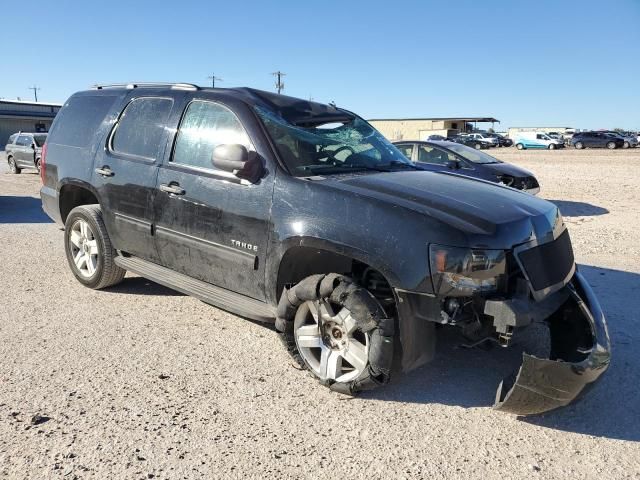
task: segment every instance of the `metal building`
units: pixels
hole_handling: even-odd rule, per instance
[[[0,99],[0,149],[3,149],[10,135],[19,131],[28,132],[48,132],[54,118],[61,107],[61,104],[48,103]]]
[[[462,132],[472,131],[477,129],[477,123],[491,123],[493,128],[494,124],[500,121],[491,117],[448,117],[446,118],[412,118],[390,119],[372,119],[368,121],[386,137],[390,140],[426,140],[429,135],[440,135],[447,137],[455,135]]]

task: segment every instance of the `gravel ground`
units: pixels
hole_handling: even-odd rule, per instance
[[[443,329],[435,362],[398,379],[388,387],[351,399],[328,391],[293,366],[272,328],[242,319],[132,275],[120,285],[99,293],[82,287],[71,275],[62,249],[63,232],[40,211],[38,176],[31,172],[16,176],[6,174],[6,162],[0,157],[0,287],[3,293],[0,310],[0,478],[305,478],[586,478],[611,479],[640,478],[640,402],[637,345],[640,340],[640,236],[640,150],[528,152],[503,149],[491,153],[532,170],[542,182],[541,196],[558,203],[568,223],[578,262],[597,293],[609,320],[615,356],[609,372],[584,400],[557,412],[525,420],[489,409],[499,378],[517,364],[517,352],[496,349],[489,351],[459,349],[457,338]]]

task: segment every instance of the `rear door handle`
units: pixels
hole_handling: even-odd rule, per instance
[[[159,188],[160,188],[161,191],[171,194],[178,195],[183,195],[185,194],[185,190],[179,186],[179,184],[175,182],[172,182],[168,184],[160,184]]]
[[[104,177],[110,177],[114,176],[114,172],[107,166],[103,166],[103,167],[95,169],[95,172],[100,175]]]

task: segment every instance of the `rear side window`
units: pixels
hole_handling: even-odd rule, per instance
[[[192,101],[186,110],[179,129],[175,145],[172,161],[177,164],[187,165],[195,167],[216,170],[212,163],[212,153],[216,146],[223,144],[241,144],[251,150],[251,143],[241,123],[232,111],[218,104],[202,101]]]
[[[128,104],[115,127],[111,142],[111,149],[117,153],[150,159],[155,159],[161,142],[163,138],[166,122],[172,107],[173,101],[167,98],[146,97],[134,99]]]
[[[7,144],[13,144],[15,141],[17,137],[17,134],[15,134],[10,136],[7,142]]]
[[[30,137],[26,135],[20,135],[17,140],[16,144],[19,146],[30,146],[32,142]]]
[[[95,133],[110,109],[117,97],[104,95],[96,96],[85,96],[84,95],[70,98],[57,115],[50,137],[50,142],[65,145],[84,148],[91,145],[94,137]]]

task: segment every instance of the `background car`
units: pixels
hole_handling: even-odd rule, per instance
[[[460,134],[460,136],[467,136],[476,140],[482,141],[487,143],[493,147],[498,146],[499,143],[497,138],[496,138],[490,134],[482,132],[474,132],[468,133]]]
[[[558,140],[553,139],[543,132],[537,131],[526,131],[522,132],[515,133],[513,140],[518,150],[529,149],[547,149],[552,150],[564,147],[564,143]]]
[[[42,149],[47,137],[47,133],[27,133],[19,132],[10,136],[5,147],[5,150],[10,172],[14,174],[19,174],[23,168],[35,168],[40,172],[40,165]]]
[[[513,141],[509,138],[499,134],[495,133],[489,133],[485,135],[487,135],[491,137],[496,139],[499,147],[509,147],[513,146]]]
[[[605,132],[599,132],[590,131],[586,132],[575,133],[571,140],[571,145],[577,149],[590,148],[606,148],[611,149],[622,148],[624,145],[624,138],[617,136],[613,136]]]
[[[445,171],[503,184],[536,195],[540,189],[538,181],[532,173],[522,168],[499,160],[485,153],[464,145],[452,142],[428,141],[399,141],[393,143],[407,157],[424,169],[435,171]]]
[[[456,135],[458,136],[450,137],[448,140],[452,142],[459,143],[478,150],[491,148],[493,145],[485,141],[481,140],[465,135]]]
[[[607,133],[614,137],[618,137],[623,139],[623,148],[634,148],[638,146],[638,140],[636,136],[630,132],[607,131],[603,133]]]
[[[448,138],[441,135],[429,135],[427,138],[428,141],[449,141],[449,139]]]

